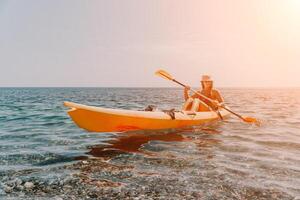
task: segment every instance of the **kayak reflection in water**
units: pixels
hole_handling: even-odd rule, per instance
[[[165,141],[169,142],[182,141],[190,141],[181,135],[173,132],[164,134],[154,133],[150,134],[152,133],[147,132],[143,134],[144,133],[140,132],[138,133],[128,133],[108,142],[109,146],[93,146],[90,151],[89,154],[90,154],[96,157],[112,157],[116,155],[130,152],[131,153],[143,153],[147,154],[147,153],[141,150],[141,147],[151,141],[157,140],[158,141]]]
[[[183,106],[183,110],[187,111],[200,112],[206,111],[217,110],[219,106],[224,104],[224,100],[219,91],[213,88],[213,81],[210,76],[206,75],[203,75],[201,80],[202,90],[198,92],[211,99],[215,101],[213,102],[209,101],[206,99],[202,97],[197,94],[193,94],[191,97],[189,94],[190,87],[189,86],[185,87],[184,92],[184,96],[185,102]]]
[[[134,132],[130,133],[130,132],[124,134],[110,141],[105,145],[97,145],[90,147],[90,151],[87,153],[95,157],[100,157],[105,159],[109,159],[115,156],[126,153],[140,153],[145,154],[150,156],[156,153],[152,151],[147,151],[147,149],[143,149],[143,146],[147,144],[151,141],[177,142],[191,142],[195,144],[200,150],[204,147],[210,147],[220,142],[216,139],[212,138],[207,138],[207,134],[219,134],[218,130],[211,129],[201,128],[197,131],[200,131],[205,134],[205,137],[195,138],[182,135],[181,131],[175,132],[173,131],[168,133],[146,132]],[[186,131],[191,131],[195,129],[186,129]]]

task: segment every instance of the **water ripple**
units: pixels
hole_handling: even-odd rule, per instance
[[[114,108],[134,109],[139,110],[150,104],[157,105],[162,109],[180,108],[182,101],[182,90],[174,88],[54,88],[0,88],[0,183],[0,198],[6,198],[9,191],[17,197],[21,195],[26,181],[34,183],[35,189],[26,193],[27,197],[32,198],[46,190],[50,194],[65,194],[64,198],[87,198],[83,194],[98,184],[115,185],[105,194],[109,197],[117,192],[119,183],[129,197],[133,198],[135,194],[146,193],[153,197],[151,191],[165,198],[178,199],[182,197],[212,199],[294,199],[300,196],[300,89],[221,89],[228,104],[236,112],[260,118],[263,122],[260,127],[243,123],[234,117],[227,121],[203,126],[173,130],[151,131],[138,131],[119,135],[115,133],[87,133],[76,126],[68,117],[62,104],[63,101],[72,101],[90,105]],[[101,194],[106,192],[100,186]],[[71,195],[77,193],[76,197]]]

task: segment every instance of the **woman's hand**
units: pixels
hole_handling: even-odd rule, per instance
[[[185,86],[184,90],[187,91],[188,91],[192,88],[189,86]]]
[[[214,100],[210,103],[212,103],[213,109],[217,110],[221,105],[217,100]]]

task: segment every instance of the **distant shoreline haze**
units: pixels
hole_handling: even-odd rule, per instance
[[[69,89],[76,88],[83,88],[81,89],[88,88],[93,88],[98,89],[96,88],[103,89],[148,89],[156,89],[154,88],[163,89],[163,88],[170,89],[183,89],[183,87],[99,87],[95,86],[85,87],[53,87],[38,87],[34,86],[26,87],[1,87],[0,85],[0,89],[14,89],[12,88],[20,89],[24,88],[25,89],[44,89],[51,88],[55,89],[66,88],[71,88]],[[218,89],[300,89],[300,87],[290,87],[286,86],[288,87],[215,87]],[[199,87],[193,86],[191,87],[194,88],[200,88],[200,85]]]

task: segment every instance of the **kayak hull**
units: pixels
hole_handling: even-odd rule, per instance
[[[70,102],[64,102],[64,105],[71,108],[68,113],[77,126],[91,132],[121,132],[135,130],[160,129],[178,128],[188,126],[192,126],[215,121],[219,119],[218,115],[214,112],[198,112],[194,115],[190,115],[185,112],[175,112],[175,119],[171,119],[169,115],[164,112],[135,111],[131,110],[112,109],[90,106],[83,105]],[[227,117],[230,113],[222,109],[220,112],[223,117]]]

